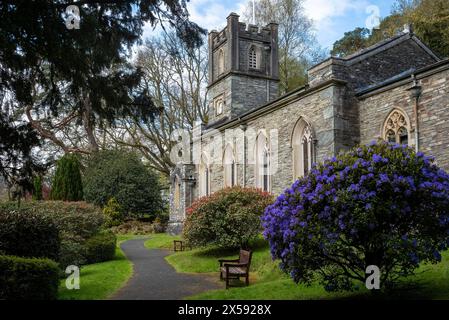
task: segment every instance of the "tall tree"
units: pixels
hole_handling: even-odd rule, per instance
[[[317,60],[320,60],[323,56],[321,48],[317,46],[313,30],[313,22],[305,14],[303,4],[305,0],[260,0],[255,3],[255,22],[260,25],[265,25],[271,22],[275,22],[279,23],[280,81],[280,87],[281,93],[287,92],[301,85],[306,83],[306,72],[309,65]],[[253,14],[253,3],[249,0],[244,12],[245,19],[250,22]]]
[[[331,51],[331,56],[343,57],[348,55],[356,51],[366,48],[368,45],[368,38],[370,35],[370,30],[366,28],[359,28],[359,27],[350,32],[345,32],[343,38],[335,42]]]
[[[403,30],[404,25],[408,24],[412,25],[415,34],[434,51],[442,57],[449,57],[449,1],[445,0],[397,0],[393,6],[391,15],[382,19],[378,29],[369,30],[364,28],[357,28],[350,32],[346,32],[342,38],[334,43],[332,54],[339,56],[344,56],[374,44],[380,41],[394,36]]]
[[[1,1],[0,6],[0,51],[0,91],[6,92],[15,113],[24,115],[32,128],[43,138],[50,141],[65,152],[78,152],[87,153],[99,149],[96,131],[100,127],[115,125],[116,120],[130,117],[148,121],[157,112],[151,100],[141,98],[143,93],[135,90],[140,83],[142,72],[137,68],[128,62],[132,47],[139,42],[145,23],[173,27],[175,31],[188,47],[195,47],[201,45],[203,30],[189,20],[185,0],[81,1],[76,2],[64,0],[47,1],[43,0],[34,1]],[[65,12],[68,5],[77,5],[80,12],[80,29],[67,29],[66,24],[67,16]]]
[[[207,70],[207,53],[205,47],[194,49],[187,47],[175,33],[168,33],[161,36],[148,39],[137,55],[136,64],[143,73],[141,87],[150,96],[156,108],[160,111],[153,121],[143,122],[137,117],[120,122],[115,130],[108,131],[109,136],[118,144],[138,149],[152,167],[167,176],[174,165],[170,159],[170,152],[175,142],[171,140],[171,136],[177,129],[186,129],[191,131],[196,121],[200,120],[205,123],[207,119],[208,106],[206,102]]]

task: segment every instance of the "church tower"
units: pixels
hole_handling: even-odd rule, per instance
[[[210,104],[209,113],[209,123],[225,121],[238,116],[254,108],[265,104],[278,97],[279,70],[278,51],[278,27],[277,23],[271,23],[264,27],[260,27],[239,22],[239,16],[232,12],[227,19],[227,25],[220,33],[214,30],[210,32],[208,37],[209,57],[209,72],[208,99]]]

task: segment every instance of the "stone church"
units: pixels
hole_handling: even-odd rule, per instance
[[[279,72],[278,49],[278,24],[271,23],[264,27],[241,23],[237,14],[231,13],[223,30],[210,32],[208,37],[209,57],[208,99],[210,106],[207,124],[200,124],[194,128],[192,141],[188,144],[187,160],[179,161],[171,176],[170,209],[170,232],[176,233],[181,230],[186,210],[194,200],[229,186],[257,187],[278,195],[296,179],[306,174],[314,163],[360,144],[365,144],[378,138],[411,146],[424,153],[433,155],[442,168],[449,170],[449,59],[442,60],[414,35],[410,27],[405,27],[403,33],[344,58],[331,57],[308,69],[308,84],[281,96],[278,95]]]

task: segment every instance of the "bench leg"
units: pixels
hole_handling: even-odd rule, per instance
[[[249,275],[246,275],[246,286],[249,286]]]
[[[226,289],[230,288],[229,287],[229,278],[226,274]]]

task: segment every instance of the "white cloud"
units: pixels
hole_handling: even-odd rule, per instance
[[[245,5],[248,0],[242,0],[227,2],[223,1],[211,0],[192,0],[187,3],[187,8],[190,15],[190,19],[202,27],[208,30],[217,29],[217,30],[223,28],[226,24],[226,19],[228,15],[232,12],[239,14],[241,14]]]
[[[305,0],[304,5],[305,10],[307,15],[312,19],[318,24],[329,19],[330,18],[338,16],[343,16],[349,12],[347,11],[356,11],[363,12],[369,4],[368,1],[362,0]]]

